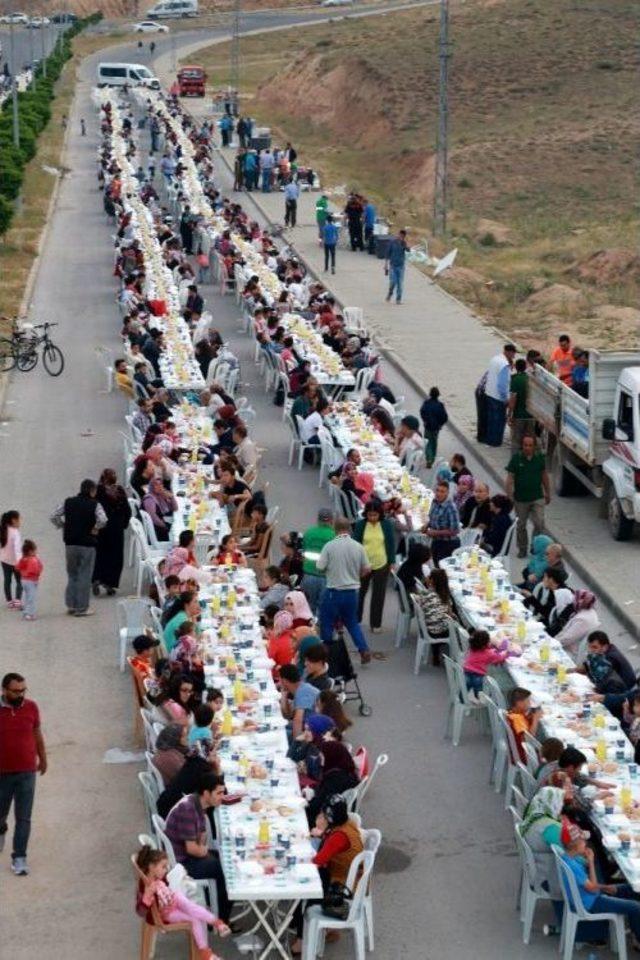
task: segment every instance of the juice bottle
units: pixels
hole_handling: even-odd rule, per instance
[[[510,608],[509,602],[510,601],[506,598],[501,601],[500,608],[502,615],[507,616]]]
[[[211,609],[214,614],[219,614],[221,609],[221,599],[220,594],[216,592],[213,596],[211,603]]]
[[[539,656],[541,663],[548,663],[550,655],[550,650],[549,643],[545,641],[540,648]]]
[[[632,806],[633,801],[633,797],[631,789],[628,784],[624,784],[621,788],[620,793],[620,802],[622,809],[626,811],[630,807]]]
[[[602,738],[597,740],[595,752],[598,759],[601,763],[605,763],[607,756],[607,750],[606,741]]]
[[[244,688],[242,682],[237,678],[233,686],[233,692],[234,700],[237,706],[241,705],[244,701]]]
[[[523,618],[517,621],[517,638],[519,642],[523,642],[526,638],[526,622]]]
[[[233,587],[228,591],[227,601],[227,605],[229,609],[233,609],[235,606],[237,597],[235,589]]]
[[[557,675],[558,683],[561,684],[565,682],[567,674],[567,669],[565,665],[559,663],[557,670]]]
[[[228,708],[224,710],[221,726],[221,734],[224,736],[230,736],[232,732],[233,726],[233,720],[231,712]]]
[[[486,597],[487,601],[493,601],[494,597],[494,593],[495,587],[494,581],[489,578],[486,581]]]
[[[264,819],[260,821],[258,831],[258,842],[261,844],[269,844],[270,840],[270,830],[268,821]]]
[[[605,719],[602,713],[597,713],[594,718],[593,723],[594,727],[599,728],[603,728],[605,725]]]

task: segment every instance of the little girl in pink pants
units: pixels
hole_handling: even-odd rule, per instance
[[[139,891],[138,904],[139,909],[149,909],[156,904],[163,922],[169,924],[187,922],[191,924],[193,937],[200,952],[201,960],[221,960],[208,947],[207,925],[212,925],[218,935],[224,937],[230,933],[230,928],[206,909],[190,900],[182,893],[171,890],[165,880],[168,869],[168,860],[165,852],[144,845],[139,852],[136,859],[137,866],[144,877]]]

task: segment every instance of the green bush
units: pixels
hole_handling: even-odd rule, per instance
[[[43,76],[44,71],[42,63],[36,72],[37,80],[36,88],[18,94],[18,107],[20,122],[20,147],[15,147],[13,140],[12,98],[8,99],[0,110],[0,236],[8,229],[14,213],[12,201],[18,196],[23,182],[25,165],[36,155],[38,135],[51,119],[51,103],[55,96],[54,85],[60,74],[65,63],[72,55],[72,38],[89,26],[102,20],[102,12],[97,12],[88,17],[78,20],[65,31],[61,47],[58,43],[46,60],[47,76]]]

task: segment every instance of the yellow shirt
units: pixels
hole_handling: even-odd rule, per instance
[[[383,529],[380,522],[372,524],[367,522],[364,527],[363,540],[363,544],[369,564],[374,571],[387,565],[386,549]]]
[[[129,397],[134,398],[135,395],[131,379],[126,373],[118,371],[115,374],[115,378],[118,388]]]

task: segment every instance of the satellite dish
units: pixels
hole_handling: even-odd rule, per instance
[[[458,251],[459,249],[455,248],[436,263],[433,275],[435,277],[439,275],[452,266],[456,259]]]

